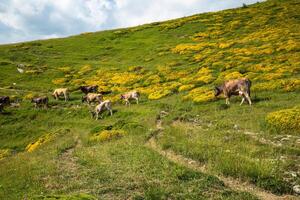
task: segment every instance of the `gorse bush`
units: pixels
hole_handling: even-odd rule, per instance
[[[295,108],[286,109],[273,112],[269,113],[266,117],[266,121],[269,127],[274,130],[280,132],[293,132],[297,134],[299,134],[300,128],[300,109],[299,107],[295,107]]]
[[[52,140],[54,136],[53,134],[49,133],[47,134],[46,134],[42,136],[35,141],[27,145],[25,149],[28,152],[32,152],[36,150],[38,148],[45,143],[46,143]]]
[[[104,130],[98,133],[93,134],[90,138],[89,140],[93,142],[101,142],[108,141],[114,139],[116,139],[122,137],[127,134],[127,132],[121,129],[117,130]]]

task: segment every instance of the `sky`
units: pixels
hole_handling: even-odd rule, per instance
[[[111,29],[128,27],[158,21],[177,18],[192,15],[198,13],[208,12],[222,10],[230,8],[241,7],[243,3],[248,4],[257,2],[259,0],[0,0],[0,44],[12,43],[26,41],[62,37],[78,34],[84,32],[90,32]]]

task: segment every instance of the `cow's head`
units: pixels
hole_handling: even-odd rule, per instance
[[[125,99],[125,96],[123,95],[120,96],[121,99]]]
[[[215,97],[219,96],[221,94],[222,90],[220,87],[215,87],[214,89],[214,93]]]

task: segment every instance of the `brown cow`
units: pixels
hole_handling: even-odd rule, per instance
[[[9,96],[0,96],[0,103],[4,105],[9,105],[10,104],[10,100]]]
[[[97,92],[98,90],[98,86],[97,85],[93,85],[91,86],[80,86],[79,88],[84,94],[93,93]]]
[[[132,91],[121,95],[121,99],[124,99],[125,101],[125,105],[130,105],[130,101],[128,100],[133,99],[135,99],[137,104],[139,103],[139,101],[140,93],[137,91]]]
[[[96,120],[98,120],[99,116],[102,112],[106,110],[110,112],[110,116],[111,115],[113,114],[112,109],[112,104],[110,100],[106,100],[102,102],[95,107],[95,111],[93,113],[92,111],[93,117],[96,116]],[[101,115],[100,118],[102,118]]]
[[[89,105],[91,102],[96,102],[101,103],[103,100],[103,96],[101,94],[93,93],[88,93],[88,94],[82,97],[82,102],[86,101]]]
[[[252,103],[250,98],[250,94],[251,82],[249,79],[245,78],[241,78],[241,79],[230,80],[221,85],[222,86],[215,87],[215,96],[219,96],[222,92],[223,93],[226,99],[226,104],[230,104],[229,100],[232,95],[238,95],[242,97],[242,100],[240,104],[241,106],[246,98],[248,102],[251,106]]]
[[[31,102],[34,103],[36,109],[37,108],[41,106],[44,105],[45,108],[49,107],[48,106],[48,97],[46,96],[42,96],[44,97],[38,97],[32,98]]]
[[[57,88],[59,89],[55,89],[52,95],[56,100],[58,100],[60,96],[64,96],[65,101],[69,100],[69,92],[68,88]]]

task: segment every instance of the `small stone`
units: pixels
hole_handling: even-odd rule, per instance
[[[297,185],[293,186],[293,191],[298,194],[300,194],[300,185]]]

